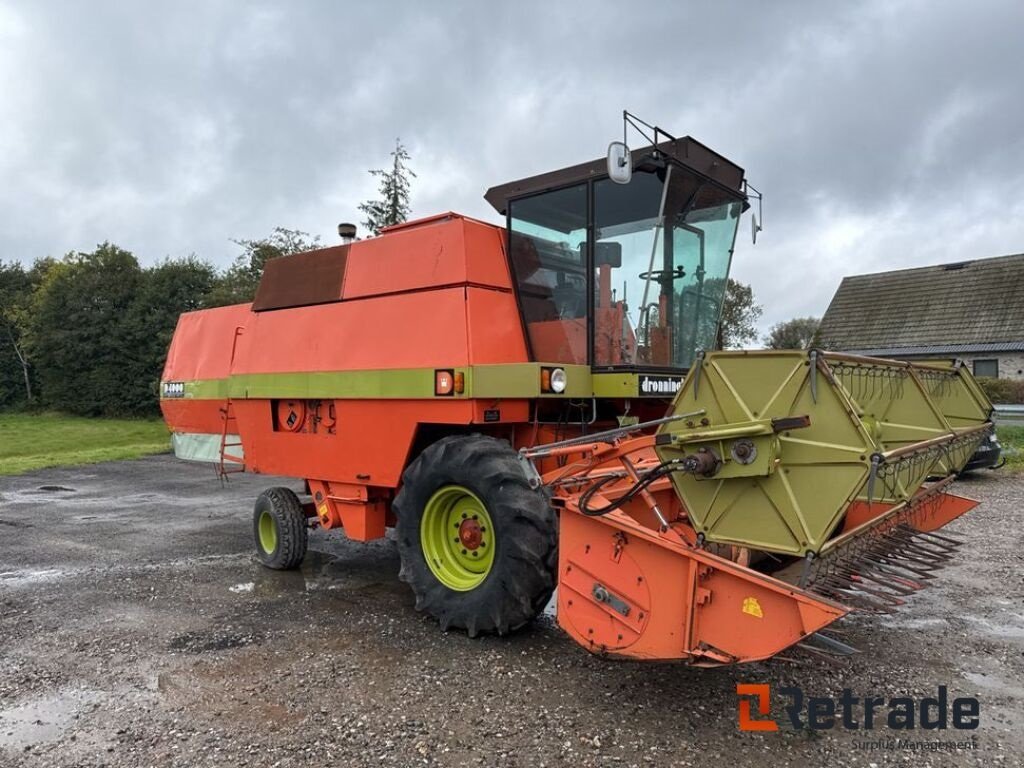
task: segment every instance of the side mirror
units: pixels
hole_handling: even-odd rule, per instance
[[[620,184],[627,184],[630,182],[632,173],[632,158],[631,153],[627,145],[623,142],[613,142],[609,145],[608,152],[608,175],[613,182]]]

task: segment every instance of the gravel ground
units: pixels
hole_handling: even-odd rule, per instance
[[[271,478],[237,475],[223,488],[209,471],[160,456],[75,469],[47,470],[0,480],[0,766],[266,766],[349,765],[620,766],[729,764],[730,768],[790,765],[1021,765],[1024,752],[1024,573],[1022,565],[1024,478],[987,474],[958,483],[956,491],[985,503],[948,529],[970,535],[959,561],[896,615],[845,620],[842,638],[863,652],[838,666],[811,657],[717,670],[609,661],[586,654],[546,619],[510,638],[471,639],[454,632],[446,634],[413,610],[411,595],[397,579],[398,559],[391,541],[354,544],[340,535],[315,531],[303,570],[287,573],[263,570],[250,555],[251,502]],[[932,696],[941,684],[954,696],[975,695],[981,702],[981,727],[975,731],[910,731],[910,740],[976,737],[977,750],[865,749],[863,742],[897,735],[887,730],[751,733],[737,731],[735,686],[739,681],[801,686],[809,695],[837,696],[847,686],[857,694]]]

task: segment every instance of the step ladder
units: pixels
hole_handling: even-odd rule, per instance
[[[217,474],[224,481],[228,475],[246,471],[244,457],[239,453],[229,452],[233,449],[241,448],[242,444],[237,419],[234,412],[232,400],[228,398],[225,402],[225,406],[220,409],[222,425],[219,454],[217,465]]]
[[[240,449],[242,445],[237,419],[234,413],[232,398],[228,395],[224,405],[220,410],[222,423],[220,447],[216,468],[218,476],[222,483],[228,480],[229,475],[245,471],[244,456],[240,454],[230,453],[228,449]],[[233,364],[239,337],[243,331],[243,326],[237,326],[233,335],[229,369],[233,369]]]

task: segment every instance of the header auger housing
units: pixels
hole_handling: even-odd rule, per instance
[[[160,403],[180,458],[214,463],[221,473],[244,470],[300,478],[305,494],[273,487],[258,498],[252,522],[257,555],[270,568],[297,568],[305,555],[308,527],[341,528],[354,540],[379,539],[391,527],[418,609],[469,634],[513,631],[540,614],[558,586],[558,624],[591,652],[710,665],[766,659],[799,642],[835,653],[845,647],[816,633],[851,610],[889,610],[925,583],[957,547],[950,537],[933,532],[975,505],[948,492],[949,481],[987,432],[990,406],[966,371],[815,352],[703,352],[716,336],[739,216],[749,206],[742,168],[686,137],[631,152],[631,180],[616,184],[600,160],[493,188],[486,197],[507,220],[502,228],[450,213],[389,228],[381,236],[269,261],[253,303],[187,313],[178,322],[163,376]]]
[[[695,471],[675,471],[670,477],[696,532],[710,542],[738,545],[776,553],[800,556],[820,554],[838,524],[858,505],[897,504],[912,498],[928,478],[960,470],[989,431],[985,399],[963,368],[948,369],[814,351],[770,352],[716,352],[700,362],[686,382],[673,407],[699,411],[702,416],[661,425],[656,451],[663,462],[698,463]]]
[[[631,427],[523,452],[526,457],[565,457],[567,464],[542,476],[561,510],[559,623],[581,643],[600,651],[644,658],[679,658],[706,665],[764,659],[808,638],[849,611],[889,612],[922,587],[955,551],[959,542],[934,531],[974,507],[976,503],[948,493],[949,485],[991,429],[988,402],[964,367],[945,368],[814,351],[737,352],[702,354],[668,413],[653,434],[636,434]],[[812,649],[823,653],[850,652],[834,640],[817,635]],[[681,584],[679,593],[642,585]],[[681,630],[667,633],[654,616]]]

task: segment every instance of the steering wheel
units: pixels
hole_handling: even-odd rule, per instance
[[[639,275],[639,279],[647,281],[648,280],[654,281],[664,285],[670,285],[674,280],[682,278],[686,276],[685,270],[682,266],[678,266],[672,269],[666,269],[644,272]]]

